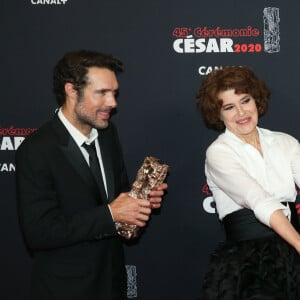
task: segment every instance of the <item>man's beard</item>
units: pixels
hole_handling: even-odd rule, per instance
[[[76,112],[77,122],[82,125],[85,126],[87,125],[93,128],[98,129],[103,129],[107,128],[109,123],[109,119],[106,120],[100,119],[97,120],[93,119],[85,114],[79,109],[79,112],[77,109]]]

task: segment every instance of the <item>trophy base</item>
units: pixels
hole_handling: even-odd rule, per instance
[[[115,224],[118,234],[129,240],[130,239],[138,237],[138,236],[140,232],[140,227],[136,226],[138,225],[133,225],[129,224],[116,222]]]

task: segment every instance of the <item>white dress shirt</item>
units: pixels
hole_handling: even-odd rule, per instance
[[[209,187],[212,192],[220,220],[222,220],[226,215],[243,208],[249,208],[253,211],[257,219],[269,227],[270,214],[279,209],[283,210],[284,214],[290,218],[290,209],[279,202],[294,202],[296,198],[297,194],[295,183],[300,187],[300,149],[299,142],[294,138],[287,134],[279,132],[275,132],[265,129],[257,128],[263,155],[263,157],[256,148],[244,142],[231,132],[227,130],[216,139],[208,148],[206,154],[205,171]]]
[[[85,143],[89,145],[93,142],[95,141],[95,145],[99,162],[102,174],[105,190],[107,195],[107,186],[105,173],[103,164],[102,159],[100,148],[98,141],[98,131],[94,128],[93,127],[88,138],[83,134],[66,119],[62,112],[60,107],[58,112],[58,116],[80,149],[84,157],[88,164],[89,164],[89,156],[87,150],[82,146],[84,142]]]

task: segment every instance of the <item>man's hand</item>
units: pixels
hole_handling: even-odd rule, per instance
[[[152,208],[159,208],[161,207],[162,197],[164,194],[164,193],[168,186],[165,182],[157,187],[151,190],[150,194],[149,195],[149,199],[151,207]]]
[[[127,193],[121,193],[116,199],[109,204],[113,217],[115,222],[119,222],[124,223],[136,225],[140,227],[144,227],[149,219],[149,215],[151,214],[151,202],[147,200],[143,199],[138,199],[130,197]],[[154,193],[158,195],[162,195],[163,191],[161,190]],[[159,196],[155,196],[155,199],[159,199]],[[158,201],[160,200],[155,200]]]

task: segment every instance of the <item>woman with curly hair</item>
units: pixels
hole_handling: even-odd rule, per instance
[[[205,170],[207,181],[215,202],[218,216],[225,228],[226,240],[219,244],[211,256],[202,291],[202,299],[209,300],[219,299],[226,300],[268,300],[293,300],[300,299],[300,236],[298,232],[298,217],[295,209],[296,191],[295,184],[300,186],[300,143],[293,137],[285,133],[272,131],[258,126],[259,117],[266,112],[270,93],[265,83],[261,80],[248,67],[236,66],[215,70],[205,77],[197,96],[197,104],[208,127],[223,131],[219,136],[208,148],[206,153]]]

